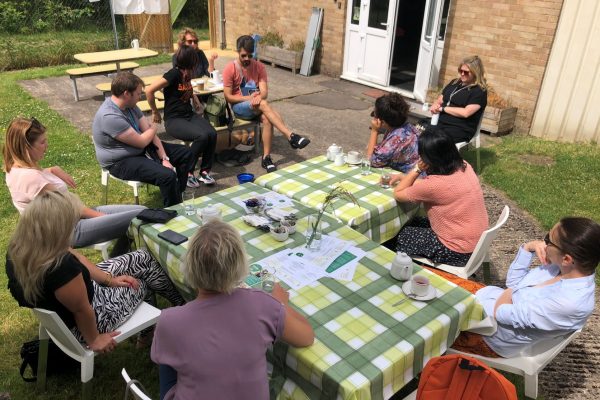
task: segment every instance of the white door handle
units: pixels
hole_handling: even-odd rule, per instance
[[[385,23],[381,22],[380,25],[385,26],[387,27],[388,25],[388,23]]]

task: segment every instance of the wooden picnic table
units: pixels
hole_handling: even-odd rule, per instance
[[[117,69],[117,73],[120,69],[120,63],[126,61],[152,57],[159,55],[156,51],[144,48],[135,49],[131,48],[126,49],[115,50],[95,52],[74,54],[74,58],[79,61],[86,64],[91,65],[110,63],[116,63]]]
[[[204,95],[215,94],[223,92],[223,87],[224,89],[223,83],[215,84],[212,79],[202,78],[196,78],[191,80],[194,87],[194,93],[198,95]],[[197,84],[204,80],[205,86],[203,90],[198,89]]]

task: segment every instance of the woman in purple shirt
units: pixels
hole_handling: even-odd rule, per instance
[[[266,353],[267,348],[277,340],[282,340],[293,346],[302,347],[313,345],[314,331],[305,318],[288,305],[288,293],[276,284],[271,295],[259,290],[238,288],[239,283],[248,275],[248,263],[243,242],[238,232],[232,226],[220,221],[213,221],[202,226],[191,240],[186,259],[186,282],[198,290],[197,298],[183,306],[163,310],[156,327],[151,354],[152,360],[159,364],[161,399],[209,399],[256,400],[269,398]]]

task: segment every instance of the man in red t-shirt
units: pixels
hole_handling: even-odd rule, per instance
[[[273,127],[277,128],[288,140],[293,149],[302,149],[309,144],[310,140],[292,132],[284,123],[279,113],[274,110],[267,101],[268,93],[267,76],[265,66],[258,61],[253,59],[254,40],[251,36],[243,35],[237,39],[237,51],[240,57],[227,65],[223,72],[224,95],[226,100],[232,104],[232,108],[235,115],[243,119],[253,119],[260,116],[263,127],[263,151],[262,166],[268,173],[277,170],[270,156],[273,134]]]

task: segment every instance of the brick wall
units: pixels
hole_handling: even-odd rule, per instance
[[[533,115],[557,25],[563,0],[505,0],[501,1],[485,0],[475,2],[471,0],[452,0],[440,77],[440,81],[447,82],[456,77],[457,65],[463,57],[476,54],[483,59],[488,83],[492,85],[496,92],[511,102],[518,110],[515,132],[527,133],[531,125]]]
[[[317,51],[313,68],[313,72],[334,76],[338,76],[342,73],[344,33],[346,9],[346,0],[258,0],[254,1],[242,0],[225,0],[226,33],[227,47],[234,50],[236,38],[244,34],[264,34],[268,31],[278,31],[284,39],[286,45],[293,41],[306,39],[309,21],[313,7],[324,8],[323,15],[321,37],[321,48]],[[215,14],[219,19],[219,5],[217,0]],[[217,29],[219,35],[217,43],[221,43],[220,25]]]

